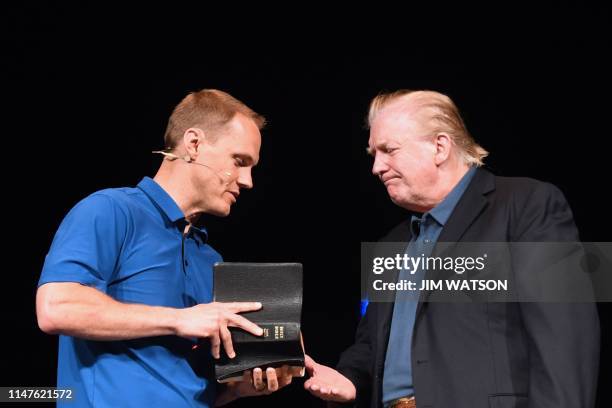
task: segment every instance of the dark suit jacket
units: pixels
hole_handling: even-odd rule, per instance
[[[412,345],[412,364],[414,388],[418,408],[502,408],[519,407],[542,408],[585,408],[594,406],[599,358],[599,326],[596,307],[593,303],[422,303],[418,306]],[[561,192],[552,185],[531,179],[498,177],[483,169],[479,169],[441,232],[438,242],[539,242],[580,241],[571,211]],[[342,354],[337,369],[352,381],[357,389],[357,406],[382,407],[382,379],[394,303],[370,303],[358,327],[355,344]],[[383,241],[409,241],[411,236],[408,222],[404,222],[391,231]]]

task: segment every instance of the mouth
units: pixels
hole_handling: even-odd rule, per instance
[[[385,186],[386,186],[390,185],[393,181],[399,178],[400,177],[394,176],[392,177],[383,178],[382,180],[381,180]]]
[[[234,204],[237,200],[239,195],[239,192],[232,191],[228,191],[233,198],[233,199]]]

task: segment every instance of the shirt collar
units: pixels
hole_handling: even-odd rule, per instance
[[[171,222],[176,224],[180,229],[182,233],[187,223],[184,214],[172,197],[155,181],[149,177],[144,177],[137,186],[139,188],[147,195],[156,206],[167,218]],[[198,226],[192,225],[189,231],[193,231],[201,238],[202,242],[206,242],[208,234],[206,230],[203,226],[199,225]]]
[[[441,225],[444,226],[450,217],[455,207],[464,193],[473,177],[476,172],[476,167],[472,166],[444,199],[444,200],[435,207],[429,211],[429,215]]]

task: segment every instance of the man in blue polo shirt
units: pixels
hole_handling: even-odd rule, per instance
[[[290,368],[267,369],[265,381],[261,369],[255,369],[245,381],[216,390],[212,374],[212,357],[219,357],[221,345],[230,357],[235,356],[228,327],[238,327],[259,336],[263,330],[238,313],[260,309],[258,302],[228,303],[212,302],[212,265],[223,258],[207,243],[207,232],[197,221],[202,212],[227,217],[241,190],[252,188],[251,168],[258,162],[264,118],[230,95],[216,90],[202,90],[187,96],[173,111],[165,135],[164,159],[154,179],[146,177],[134,188],[118,188],[99,191],[79,202],[67,215],[56,233],[41,274],[36,304],[39,325],[46,333],[59,334],[58,387],[74,389],[73,407],[205,407],[224,404],[238,397],[269,394],[292,381]],[[199,339],[205,339],[211,348],[197,346]]]

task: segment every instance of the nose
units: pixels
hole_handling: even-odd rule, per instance
[[[249,167],[244,167],[239,169],[237,182],[240,189],[249,189],[253,188],[253,182],[251,172],[251,168]]]
[[[384,173],[389,170],[389,166],[388,166],[386,158],[384,154],[379,152],[379,153],[375,155],[374,160],[374,162],[372,168],[372,172],[374,175],[379,177]]]

